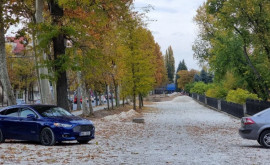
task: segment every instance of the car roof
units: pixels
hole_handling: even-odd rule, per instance
[[[29,107],[35,109],[35,108],[44,107],[56,107],[56,105],[52,105],[42,104],[24,104],[20,105],[13,105],[5,107],[1,109],[0,110],[0,111],[13,108],[22,108]]]

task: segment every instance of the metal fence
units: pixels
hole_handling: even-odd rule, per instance
[[[206,97],[207,101],[207,105],[212,107],[218,109],[218,99],[214,98]]]
[[[221,100],[221,110],[236,117],[237,117],[241,118],[245,116],[243,106],[244,105],[232,103]]]
[[[199,95],[199,101],[203,103],[205,103],[205,96],[203,95]]]
[[[192,94],[192,98],[197,100],[197,95],[198,94],[194,93]]]
[[[270,107],[270,102],[262,101],[248,99],[246,102],[246,113],[249,115],[253,115],[265,109]]]

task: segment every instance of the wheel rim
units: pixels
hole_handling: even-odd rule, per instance
[[[51,131],[46,129],[47,130],[43,130],[42,135],[42,142],[46,145],[50,144],[52,140],[53,136],[52,138],[52,134]]]
[[[269,133],[265,135],[263,139],[263,140],[265,144],[265,145],[270,146],[270,133]]]

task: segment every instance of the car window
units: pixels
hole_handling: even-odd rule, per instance
[[[18,108],[12,108],[14,109],[10,109],[6,110],[6,111],[5,115],[8,116],[18,117]]]
[[[64,109],[59,107],[35,107],[35,109],[41,116],[46,117],[64,116],[73,116],[73,115]]]
[[[0,112],[0,115],[5,115],[7,110],[4,110]]]
[[[256,114],[253,115],[255,116],[270,116],[270,108],[268,108]]]
[[[25,117],[26,119],[27,115],[32,114],[36,116],[35,112],[34,112],[31,110],[27,108],[23,108],[25,109],[22,109],[20,113],[20,117]]]

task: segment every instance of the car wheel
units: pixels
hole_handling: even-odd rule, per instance
[[[260,139],[261,138],[257,139],[257,142],[261,145]]]
[[[267,130],[263,132],[260,137],[260,143],[263,147],[268,148],[270,148],[270,130]]]
[[[5,139],[1,129],[0,130],[0,143],[6,142],[5,141]]]
[[[41,144],[47,146],[51,146],[55,144],[56,143],[54,134],[52,130],[48,127],[47,127],[43,129],[42,130],[40,134],[40,140]]]
[[[76,140],[81,144],[86,144],[91,140]]]

